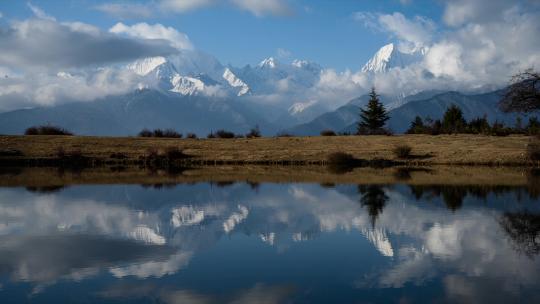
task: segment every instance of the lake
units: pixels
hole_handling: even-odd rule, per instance
[[[229,175],[205,175],[199,181],[184,171],[171,182],[157,182],[155,176],[120,179],[116,182],[93,180],[89,174],[60,172],[50,179],[64,178],[67,184],[35,183],[49,178],[40,171],[30,172],[20,181],[21,172],[4,170],[0,192],[0,303],[38,303],[309,303],[540,303],[540,173],[523,170],[509,173],[499,169],[486,169],[478,174],[465,170],[441,176],[427,169],[394,171],[387,180],[388,171],[371,170],[369,174],[340,172],[300,178],[295,168],[246,174],[258,177],[251,180],[233,177],[239,172],[231,170]],[[275,180],[288,174],[296,178]]]

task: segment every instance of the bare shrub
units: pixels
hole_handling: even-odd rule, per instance
[[[355,164],[357,160],[350,154],[342,152],[336,152],[329,155],[328,154],[327,161],[328,163],[334,165],[350,165]]]
[[[165,138],[182,138],[182,134],[173,129],[168,129],[164,130],[157,128],[159,129],[152,130],[154,131],[145,128],[137,135],[140,137],[144,137]]]
[[[166,156],[168,160],[172,160],[185,159],[190,157],[186,154],[180,149],[176,147],[171,147],[167,148],[165,156]]]
[[[281,132],[277,134],[276,137],[293,137],[293,135],[286,132]]]
[[[249,133],[246,134],[246,137],[249,138],[256,138],[261,137],[261,133],[258,126],[255,126],[257,127],[251,129]]]
[[[328,130],[324,130],[320,132],[320,135],[323,136],[336,136],[336,134],[333,130],[327,129]]]
[[[173,129],[165,129],[167,130],[163,131],[163,137],[168,138],[182,138],[183,136],[182,134]]]
[[[146,129],[141,130],[138,135],[140,137],[152,137],[153,133],[148,129],[144,128]]]
[[[403,145],[399,145],[394,148],[393,151],[394,155],[398,158],[407,159],[405,158],[410,158],[412,150],[413,149],[409,146],[404,144]]]
[[[221,129],[221,130],[216,131],[215,135],[216,135],[217,138],[228,139],[236,138],[235,137],[235,133]]]

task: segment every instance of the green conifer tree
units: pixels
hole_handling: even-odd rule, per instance
[[[384,127],[386,123],[390,118],[384,106],[380,101],[374,87],[370,94],[370,99],[366,108],[361,110],[361,120],[358,125],[358,134],[373,134],[384,133]]]
[[[456,133],[460,133],[464,132],[465,128],[467,125],[466,121],[464,118],[462,110],[453,103],[447,110],[444,115],[442,123],[442,127],[444,132],[449,134]]]
[[[420,134],[425,133],[425,127],[424,122],[420,116],[416,116],[414,121],[412,121],[410,127],[407,131],[406,133],[409,134]]]

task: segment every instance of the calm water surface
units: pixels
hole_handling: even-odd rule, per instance
[[[371,185],[200,183],[162,187],[130,185],[75,186],[63,188],[0,188],[0,303],[34,302],[39,303],[116,303],[120,302],[161,303],[437,303],[540,303],[540,191],[524,187]]]

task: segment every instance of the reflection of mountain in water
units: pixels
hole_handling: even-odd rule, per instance
[[[390,257],[394,257],[394,251],[385,231],[386,230],[380,229],[362,229],[362,233],[375,247],[383,256]]]
[[[239,235],[247,236],[253,241],[266,243],[285,253],[288,248],[318,242],[323,234],[356,231],[366,238],[354,239],[383,257],[395,257],[390,264],[379,265],[384,271],[376,276],[379,285],[398,287],[410,282],[423,281],[433,277],[438,268],[444,268],[446,272],[456,272],[468,285],[470,276],[480,276],[529,286],[540,279],[538,259],[521,258],[514,245],[503,236],[508,235],[530,255],[538,255],[537,215],[540,211],[537,201],[522,194],[523,189],[497,187],[447,186],[361,186],[337,185],[334,189],[305,184],[261,184],[254,190],[247,184],[236,184],[225,187],[214,187],[210,184],[180,185],[167,189],[155,189],[136,186],[98,186],[70,187],[60,192],[46,193],[29,192],[22,189],[0,189],[0,233],[2,240],[1,261],[8,261],[9,266],[0,267],[0,272],[16,281],[23,280],[45,285],[52,284],[61,278],[92,277],[105,273],[118,278],[130,277],[145,278],[176,274],[189,267],[193,257]],[[85,236],[117,244],[119,256],[109,257],[108,249],[71,251],[64,248],[89,240]],[[461,208],[439,208],[444,203],[426,205],[426,201],[447,200],[446,192],[459,194]],[[64,256],[52,263],[49,258],[57,254],[54,248],[58,248]],[[41,239],[38,255],[33,244],[38,235]],[[504,215],[502,224],[496,220],[506,213],[513,214],[520,211],[520,216]],[[63,246],[52,240],[63,237]],[[346,250],[348,244],[343,244],[338,250]],[[477,198],[486,197],[489,205]],[[112,246],[95,246],[97,248],[117,248]],[[130,252],[122,257],[123,248]],[[50,268],[47,275],[37,276]]]

